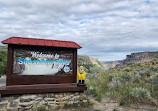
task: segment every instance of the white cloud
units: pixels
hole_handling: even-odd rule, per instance
[[[158,41],[158,12],[158,2],[155,0],[99,0],[95,1],[91,0],[79,0],[81,1],[71,0],[67,1],[63,0],[26,0],[22,1],[16,0],[0,0],[0,40],[4,39],[11,36],[33,37],[50,39],[69,40],[74,41],[80,44],[83,48],[79,50],[79,54],[87,55],[106,61],[124,59],[126,54],[130,54],[131,52],[144,51],[150,51],[157,50],[158,46],[156,41]]]

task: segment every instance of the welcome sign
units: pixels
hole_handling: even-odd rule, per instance
[[[14,57],[13,70],[13,74],[18,75],[71,75],[73,71],[73,52],[71,51],[58,50],[54,50],[34,49],[20,49],[16,48],[18,49],[14,49]]]
[[[22,94],[49,93],[56,92],[54,93],[67,92],[82,92],[88,88],[86,87],[78,87],[76,81],[77,83],[77,50],[83,47],[81,47],[81,46],[76,43],[72,41],[63,41],[59,40],[41,39],[34,38],[18,37],[11,37],[4,40],[1,42],[4,44],[8,44],[7,61],[7,71],[6,86],[0,87],[0,94]]]

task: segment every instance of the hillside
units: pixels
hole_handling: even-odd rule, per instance
[[[117,66],[118,67],[110,68],[109,70],[102,72],[97,73],[96,76],[91,77],[87,78],[87,84],[89,88],[89,92],[93,93],[94,97],[96,97],[96,100],[101,101],[103,95],[109,96],[109,97],[114,99],[115,100],[120,102],[120,105],[126,105],[128,106],[134,103],[135,104],[139,105],[140,104],[153,105],[158,106],[158,92],[157,94],[158,88],[158,59],[153,59],[152,61],[137,63],[130,63]]]
[[[93,94],[97,101],[102,101],[102,97],[105,97],[105,95],[119,102],[120,106],[121,105],[129,106],[137,103],[138,107],[142,104],[147,105],[151,105],[158,106],[158,93],[157,95],[158,87],[158,52],[139,52],[137,53],[132,53],[131,55],[127,55],[126,59],[122,61],[103,62],[104,67],[108,67],[108,70],[101,72],[100,72],[95,75],[91,75],[91,76],[87,78],[87,85],[89,89],[88,92]]]
[[[105,69],[99,60],[97,59],[92,58],[88,56],[84,56],[78,55],[78,67],[82,65],[83,66],[85,67],[86,72],[91,73],[96,73],[102,71],[106,70]]]
[[[110,69],[108,68],[113,68],[117,65],[122,64],[124,62],[121,60],[117,60],[119,61],[111,61],[105,62],[101,62],[102,65],[105,69],[106,70]]]

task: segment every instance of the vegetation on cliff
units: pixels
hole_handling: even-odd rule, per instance
[[[106,95],[116,99],[119,101],[121,105],[128,105],[131,103],[143,103],[155,105],[158,105],[157,103],[158,95],[157,90],[158,92],[158,59],[155,59],[149,62],[137,63],[133,63],[117,66],[119,67],[112,68],[108,70],[105,72],[100,72],[95,75],[92,74],[93,77],[89,77],[86,82],[87,82],[88,89],[87,93],[92,93],[96,98],[96,100],[100,101],[103,95]]]
[[[6,74],[7,60],[7,54],[4,52],[0,52],[0,74],[3,75],[1,74]]]
[[[95,59],[88,56],[82,56],[78,55],[78,68],[80,66],[84,66],[85,67],[85,71],[90,74],[94,74],[100,72],[100,71],[104,71],[105,69],[102,65],[98,60],[99,59]]]

